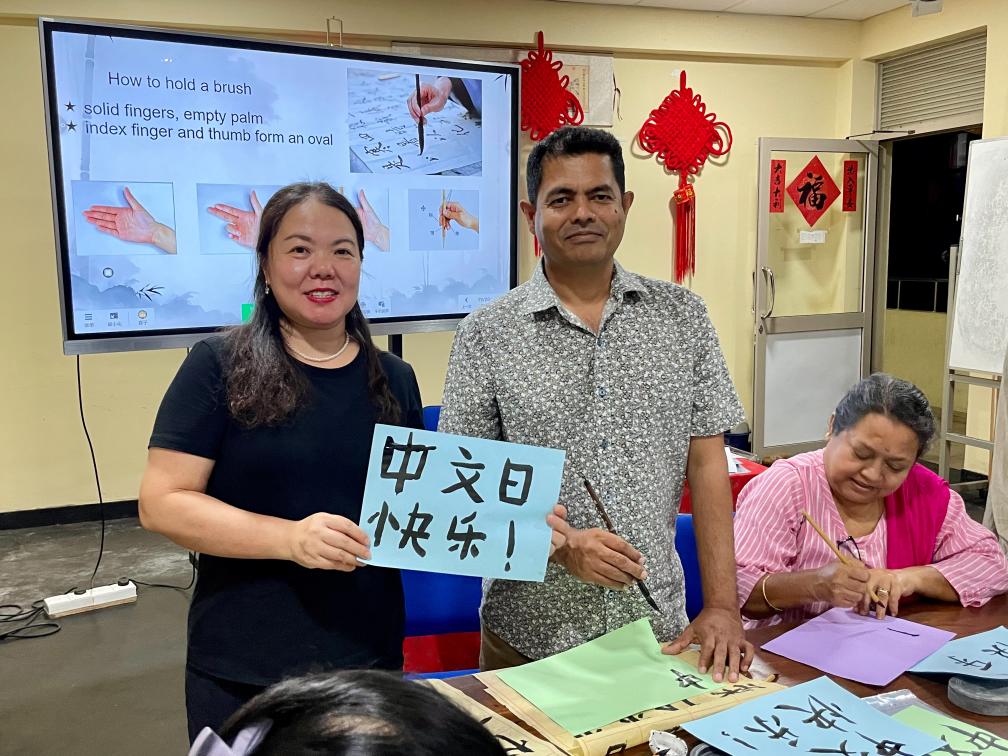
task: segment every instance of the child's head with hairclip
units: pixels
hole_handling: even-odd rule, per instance
[[[335,756],[396,756],[407,753],[418,756],[504,756],[505,752],[494,736],[476,720],[423,682],[409,681],[391,673],[368,670],[348,670],[289,679],[272,686],[249,701],[225,723],[219,735],[206,728],[192,745],[189,756],[304,756],[320,754]]]

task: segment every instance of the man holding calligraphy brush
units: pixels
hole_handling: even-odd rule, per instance
[[[745,641],[736,600],[731,496],[721,434],[744,417],[703,301],[684,287],[630,273],[613,260],[634,195],[626,191],[621,145],[608,132],[576,127],[560,129],[535,146],[527,163],[528,200],[520,205],[544,252],[530,281],[466,318],[459,326],[450,358],[440,425],[442,431],[567,450],[561,501],[568,509],[570,527],[567,544],[553,555],[543,584],[495,579],[483,582],[481,668],[496,669],[559,653],[646,616],[667,653],[678,653],[694,642],[701,645],[700,667],[720,681],[726,665],[731,682],[752,660],[752,645]],[[705,609],[687,625],[683,571],[675,547],[674,530],[685,478],[691,487]]]

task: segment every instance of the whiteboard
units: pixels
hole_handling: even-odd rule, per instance
[[[976,140],[970,144],[960,251],[960,270],[957,278],[951,343],[949,353],[949,367],[956,370],[979,371],[1000,375],[1008,346],[1008,138]]]

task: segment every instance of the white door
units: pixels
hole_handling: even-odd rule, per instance
[[[764,138],[760,140],[758,239],[755,291],[754,451],[761,456],[788,455],[822,447],[829,417],[844,392],[869,371],[875,226],[877,146],[856,141]]]

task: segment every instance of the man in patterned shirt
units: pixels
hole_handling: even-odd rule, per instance
[[[744,417],[703,301],[684,287],[632,274],[613,261],[634,195],[626,191],[620,143],[606,131],[564,127],[535,146],[527,162],[528,201],[520,205],[543,250],[543,260],[529,281],[462,320],[450,356],[439,430],[448,432],[567,450],[560,500],[567,507],[570,527],[567,543],[552,556],[543,584],[497,579],[483,581],[481,668],[490,669],[515,665],[566,650],[646,616],[667,653],[678,653],[691,643],[701,643],[701,673],[709,667],[719,681],[727,663],[731,681],[749,666],[753,648],[744,638],[737,604],[730,488],[721,434]],[[673,537],[685,477],[690,481],[705,609],[687,626],[683,574]],[[601,498],[618,536],[608,531],[582,484],[587,478]],[[633,584],[644,579],[661,612],[654,611]]]

